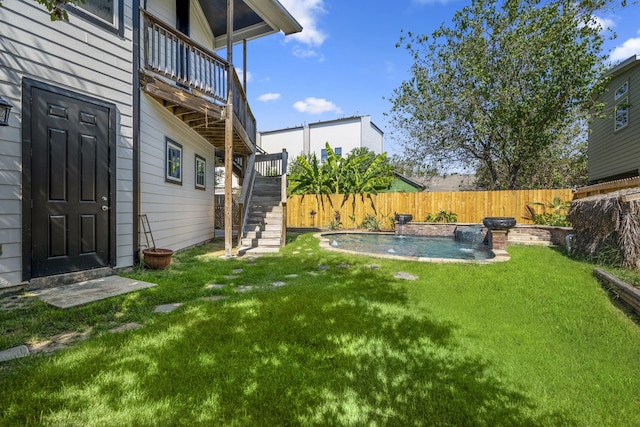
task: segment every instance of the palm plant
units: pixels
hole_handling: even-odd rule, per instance
[[[566,215],[571,205],[571,201],[565,201],[558,197],[555,197],[546,203],[536,202],[528,202],[525,206],[525,212],[523,216],[524,219],[531,220],[534,224],[558,226],[569,226],[570,224],[567,219]],[[536,210],[536,206],[543,208],[541,214]]]
[[[326,175],[314,152],[310,157],[300,156],[296,159],[296,167],[289,176],[290,185],[289,190],[289,194],[330,194],[330,187]]]

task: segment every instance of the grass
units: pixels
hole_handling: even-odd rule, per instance
[[[0,315],[3,348],[41,335],[93,327],[93,338],[52,355],[19,359],[0,365],[0,425],[400,425],[510,426],[515,425],[640,426],[640,328],[617,309],[592,274],[592,265],[566,258],[562,253],[546,248],[510,246],[511,260],[491,265],[442,265],[365,258],[320,250],[312,235],[293,235],[280,255],[258,258],[254,263],[243,259],[223,260],[208,246],[177,255],[174,265],[162,272],[136,270],[129,276],[158,283],[158,287],[68,310],[56,310],[37,303],[29,309]],[[115,334],[105,332],[111,327],[132,321],[144,324],[142,329]],[[177,302],[186,303],[171,314],[153,314],[154,305]],[[399,270],[419,277],[415,282],[393,278]],[[215,294],[226,295],[224,300],[213,302],[199,298]],[[249,293],[233,291],[248,284],[254,287]],[[207,289],[207,284],[226,284],[222,289]],[[282,280],[286,286],[273,287]]]

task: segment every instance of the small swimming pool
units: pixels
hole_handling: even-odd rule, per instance
[[[409,258],[427,261],[483,261],[492,260],[495,256],[494,252],[480,241],[458,241],[451,237],[435,236],[400,236],[388,233],[325,233],[320,236],[324,241],[324,247],[331,249],[363,254],[370,254],[376,256]]]

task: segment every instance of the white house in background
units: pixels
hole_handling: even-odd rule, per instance
[[[365,147],[377,154],[381,154],[384,150],[384,132],[372,122],[370,116],[355,116],[334,120],[314,123],[296,127],[262,132],[258,132],[257,145],[268,153],[277,153],[285,149],[292,159],[300,155],[309,155],[314,152],[321,161],[326,160],[325,144],[328,142],[337,155],[346,155],[355,148]]]
[[[7,126],[0,126],[0,289],[22,284],[48,286],[60,282],[52,276],[97,276],[109,274],[115,269],[132,266],[145,242],[138,215],[147,213],[157,246],[177,250],[207,241],[214,236],[214,159],[231,152],[234,173],[243,178],[256,148],[256,123],[247,101],[242,76],[238,77],[232,62],[214,53],[228,46],[281,31],[288,35],[303,29],[277,0],[237,0],[230,4],[225,0],[85,0],[76,6],[66,5],[70,22],[52,22],[45,8],[33,0],[8,0],[0,8],[0,97],[12,107]],[[234,105],[232,114],[226,114],[228,104]]]

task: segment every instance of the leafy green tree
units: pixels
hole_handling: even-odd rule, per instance
[[[343,187],[341,193],[348,194],[376,194],[381,190],[389,189],[394,178],[394,168],[388,161],[386,153],[382,153],[372,158],[368,153],[359,155],[349,156],[344,163],[344,170],[348,177],[343,182]]]
[[[300,156],[297,157],[289,173],[289,194],[295,195],[298,194],[330,194],[330,188],[325,173],[322,168],[322,166],[318,161],[317,157],[314,152],[310,157]]]
[[[50,14],[51,21],[57,21],[59,20],[68,21],[68,15],[67,11],[62,7],[66,4],[73,4],[84,3],[86,0],[33,0],[44,6]],[[2,0],[0,0],[0,8],[2,5]]]
[[[413,57],[412,76],[393,92],[389,115],[408,158],[423,159],[424,163],[436,169],[445,169],[452,164],[468,165],[477,170],[491,189],[518,189],[536,175],[537,166],[548,161],[547,156],[570,151],[558,146],[558,135],[565,135],[594,103],[592,95],[602,89],[606,57],[600,52],[603,41],[602,29],[593,18],[593,13],[609,4],[609,0],[560,0],[549,2],[538,0],[472,0],[471,4],[455,14],[452,27],[442,26],[430,36],[404,33],[398,46],[404,46]],[[566,138],[561,141],[570,145],[574,139]]]
[[[395,154],[389,159],[389,163],[393,166],[395,171],[403,175],[414,178],[431,178],[438,175],[438,170],[422,161],[422,159],[410,157],[402,156]]]
[[[378,155],[367,149],[355,149],[345,158],[338,156],[328,143],[326,143],[327,159],[323,164],[319,164],[315,153],[310,156],[298,156],[292,164],[289,170],[289,182],[290,194],[355,194],[376,193],[381,190],[389,188],[393,179],[393,166],[388,163],[386,152]]]

